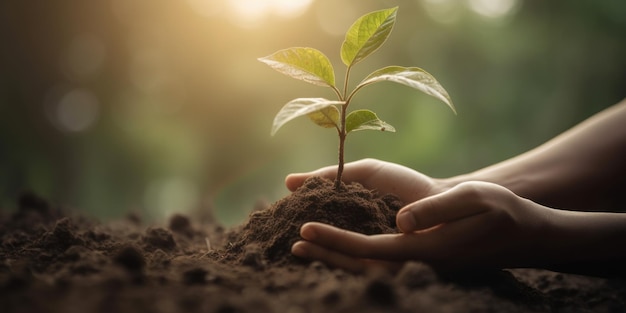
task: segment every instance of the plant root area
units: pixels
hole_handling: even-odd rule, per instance
[[[561,273],[540,269],[495,270],[442,275],[423,262],[409,261],[396,273],[377,271],[353,273],[297,258],[290,254],[290,245],[297,240],[300,226],[306,221],[319,221],[367,234],[396,232],[395,213],[402,205],[394,196],[378,194],[364,189],[358,184],[344,185],[342,193],[335,192],[330,181],[314,177],[292,194],[269,206],[256,209],[242,225],[231,228],[222,227],[208,214],[189,215],[177,214],[160,224],[145,225],[135,214],[113,221],[101,222],[60,208],[31,193],[25,193],[18,200],[16,212],[0,214],[0,312],[6,312],[288,312],[616,312],[626,312],[626,282],[624,278]]]

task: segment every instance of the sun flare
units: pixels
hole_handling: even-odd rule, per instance
[[[272,17],[289,18],[295,18],[306,12],[314,0],[188,0],[189,5],[199,14],[207,16],[212,16],[216,14],[226,14],[234,23],[244,27],[252,27],[257,26],[262,22]]]
[[[271,15],[275,15],[283,17],[293,17],[298,16],[304,12],[311,4],[312,0],[228,0],[228,4],[231,10],[241,18],[248,19],[246,18],[254,19],[263,18]]]

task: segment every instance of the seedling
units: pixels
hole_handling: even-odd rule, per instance
[[[384,81],[389,81],[405,85],[421,91],[442,101],[456,114],[456,110],[447,92],[432,75],[420,68],[414,67],[390,66],[379,69],[371,73],[349,92],[348,88],[351,69],[382,46],[389,36],[395,24],[398,7],[370,12],[356,20],[347,32],[340,51],[342,60],[346,67],[342,91],[336,86],[334,68],[327,56],[317,49],[305,47],[296,47],[280,50],[259,60],[279,72],[296,79],[320,86],[331,88],[337,96],[337,101],[323,98],[297,98],[284,105],[274,118],[271,135],[275,134],[284,124],[298,117],[306,115],[319,126],[336,129],[339,137],[339,156],[337,174],[333,185],[337,191],[341,190],[341,181],[344,165],[344,154],[345,140],[348,133],[361,130],[374,130],[395,132],[395,127],[379,119],[375,113],[369,110],[357,110],[347,113],[348,107],[356,93],[365,86]]]

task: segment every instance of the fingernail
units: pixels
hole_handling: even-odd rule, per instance
[[[303,247],[303,242],[300,241],[293,244],[291,249],[291,253],[299,257],[306,257],[307,255],[305,247]]]
[[[313,227],[309,226],[311,225],[304,224],[301,228],[300,233],[301,237],[306,240],[310,240],[308,241],[314,240],[317,235]]]
[[[397,215],[397,221],[396,221],[398,226],[402,231],[409,232],[415,230],[417,223],[414,216],[413,215],[410,211],[411,210],[404,210]]]

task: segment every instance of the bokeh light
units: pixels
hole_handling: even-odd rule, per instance
[[[479,14],[484,17],[497,19],[506,17],[514,13],[518,6],[518,0],[468,0],[469,6],[473,11]]]
[[[77,132],[85,130],[95,123],[98,115],[99,106],[97,98],[90,92],[86,90],[72,90],[61,99],[58,105],[56,115],[58,122],[64,129],[64,130]]]
[[[47,113],[49,120],[58,130],[71,133],[84,131],[88,129],[96,123],[99,115],[100,105],[96,96],[90,90],[78,88],[66,91],[62,94],[58,94],[59,90],[51,90],[49,94]]]

